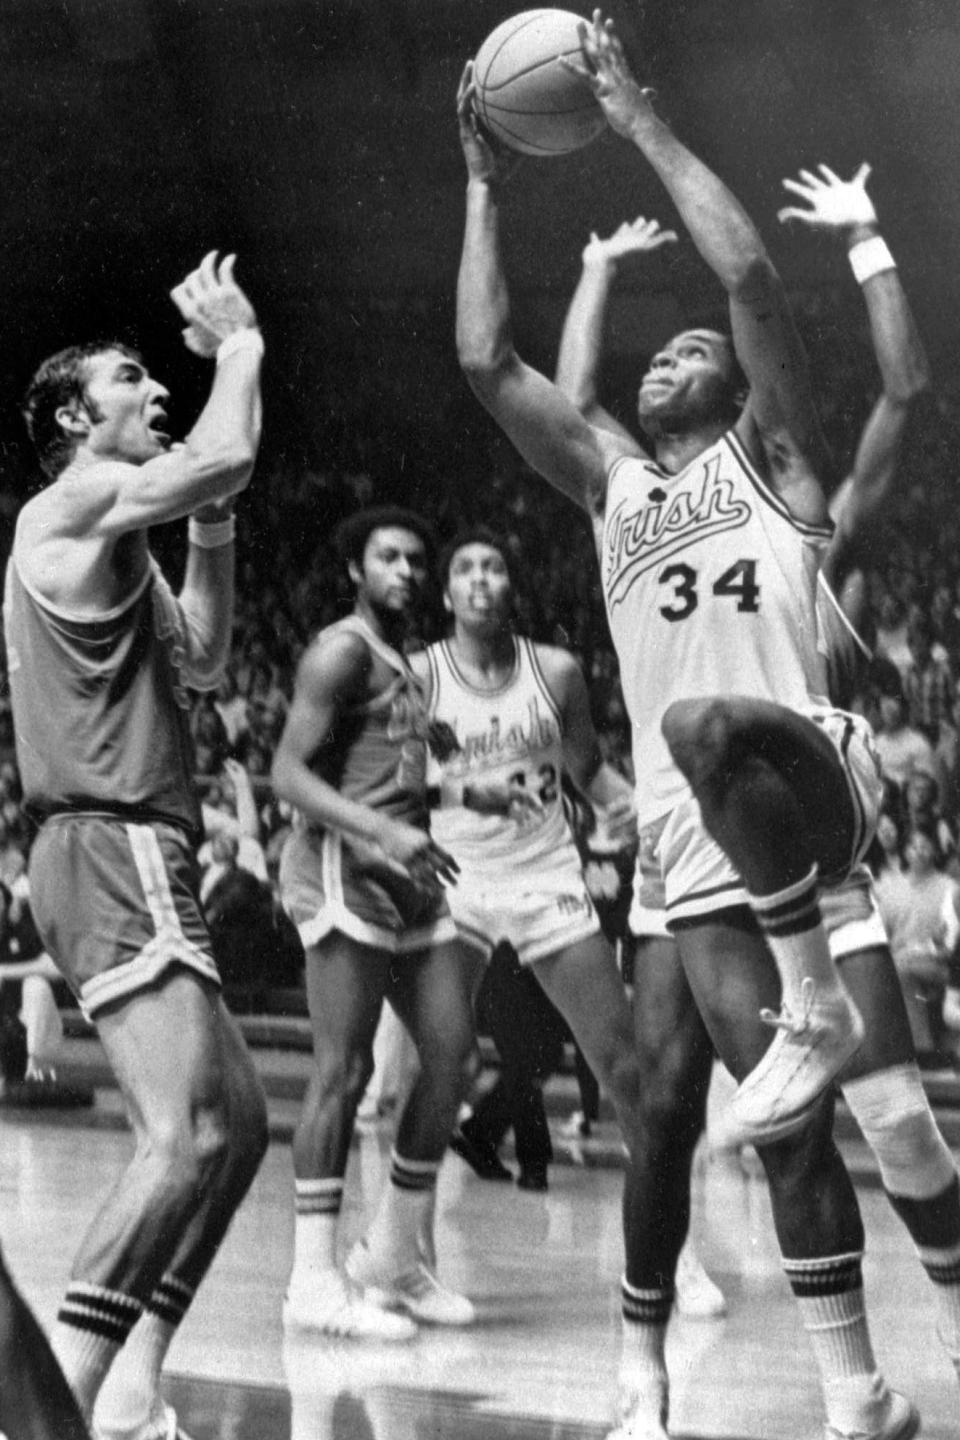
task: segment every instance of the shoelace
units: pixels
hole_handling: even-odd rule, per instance
[[[801,1035],[809,1026],[816,988],[812,977],[806,977],[800,984],[801,1009],[796,1015],[785,1002],[782,1006],[780,1012],[775,1012],[767,1008],[760,1010],[760,1019],[766,1024],[796,1036]]]

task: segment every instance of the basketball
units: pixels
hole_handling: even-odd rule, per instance
[[[577,27],[583,17],[561,9],[541,9],[521,12],[505,21],[488,36],[475,56],[476,112],[481,124],[492,137],[515,150],[531,156],[555,156],[575,151],[592,141],[605,127],[605,117],[588,84],[560,64],[560,55],[576,60],[581,54]]]

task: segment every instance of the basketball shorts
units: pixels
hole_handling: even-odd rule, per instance
[[[814,709],[807,716],[822,729],[833,744],[846,778],[854,817],[850,853],[841,870],[834,876],[821,875],[823,885],[839,885],[863,859],[874,836],[883,795],[880,761],[876,751],[872,730],[864,717],[845,711]]]
[[[535,868],[523,873],[523,889],[508,883],[478,884],[460,874],[457,885],[448,891],[448,903],[462,941],[488,959],[498,943],[505,940],[513,946],[522,965],[530,965],[601,932],[600,922],[578,862],[538,872]]]
[[[40,937],[89,1017],[155,983],[169,968],[186,966],[219,988],[220,983],[199,898],[199,872],[193,848],[183,831],[162,823],[139,824],[108,816],[62,814],[44,823],[32,848],[29,873],[32,912]]]
[[[283,905],[296,926],[305,949],[309,949],[334,931],[387,954],[404,954],[426,950],[457,939],[457,933],[442,884],[420,887],[369,861],[336,831],[319,832],[303,829],[293,833],[282,851],[279,879]]]
[[[831,955],[837,962],[857,952],[888,947],[888,939],[876,900],[872,878],[865,865],[857,865],[849,876],[837,885],[822,889],[819,896],[821,913],[830,944]]]
[[[632,899],[628,919],[629,933],[638,938],[671,938],[666,922],[665,886],[660,867],[657,847],[661,826],[659,821],[642,829],[638,849]]]

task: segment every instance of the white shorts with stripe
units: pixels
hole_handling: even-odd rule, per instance
[[[74,991],[88,1017],[154,984],[170,967],[185,966],[219,988],[220,983],[199,898],[199,874],[194,850],[183,830],[163,823],[139,824],[108,815],[59,814],[44,822],[33,847],[30,860],[31,909],[43,943]]]
[[[308,950],[335,931],[374,949],[396,955],[423,951],[456,940],[457,932],[442,885],[419,886],[369,862],[360,849],[336,832],[301,829],[291,834],[281,855],[280,886],[284,907],[296,926],[304,947]]]

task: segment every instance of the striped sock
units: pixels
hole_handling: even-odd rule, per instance
[[[96,1397],[110,1366],[127,1339],[142,1311],[142,1304],[128,1295],[88,1283],[76,1281],[70,1284],[60,1308],[51,1340],[53,1350],[85,1419],[90,1419]]]
[[[781,981],[784,1005],[795,1009],[800,1001],[802,981],[809,976],[821,989],[836,990],[841,986],[823,926],[817,896],[817,869],[815,865],[804,878],[772,894],[761,896],[751,894],[748,898],[752,910],[773,955]]]
[[[858,1431],[873,1433],[883,1425],[889,1403],[889,1392],[878,1371],[866,1320],[860,1251],[847,1254],[808,1260],[783,1259],[783,1266],[800,1309],[802,1321],[812,1345],[821,1380],[829,1423],[842,1433]]]
[[[295,1212],[294,1258],[289,1285],[308,1285],[315,1273],[336,1267],[336,1245],[344,1188],[344,1177],[329,1177],[318,1179],[295,1179]]]
[[[131,1432],[146,1423],[154,1412],[158,1401],[161,1370],[174,1336],[194,1297],[195,1289],[172,1274],[166,1274],[160,1280],[148,1300],[126,1343],[112,1365],[97,1402],[97,1421],[108,1429]]]
[[[366,1243],[375,1267],[389,1273],[399,1273],[420,1264],[425,1243],[424,1234],[430,1221],[440,1162],[411,1160],[401,1156],[392,1149],[389,1182],[384,1188],[379,1207],[366,1238]]]
[[[642,1411],[658,1422],[666,1422],[667,1382],[665,1347],[667,1327],[674,1300],[673,1284],[650,1289],[642,1289],[632,1286],[623,1275],[621,1279],[622,1345],[620,1369],[620,1385],[631,1406],[639,1402]]]
[[[918,1256],[934,1287],[937,1302],[938,1322],[938,1335],[956,1365],[960,1368],[960,1243],[947,1248],[916,1245]]]

